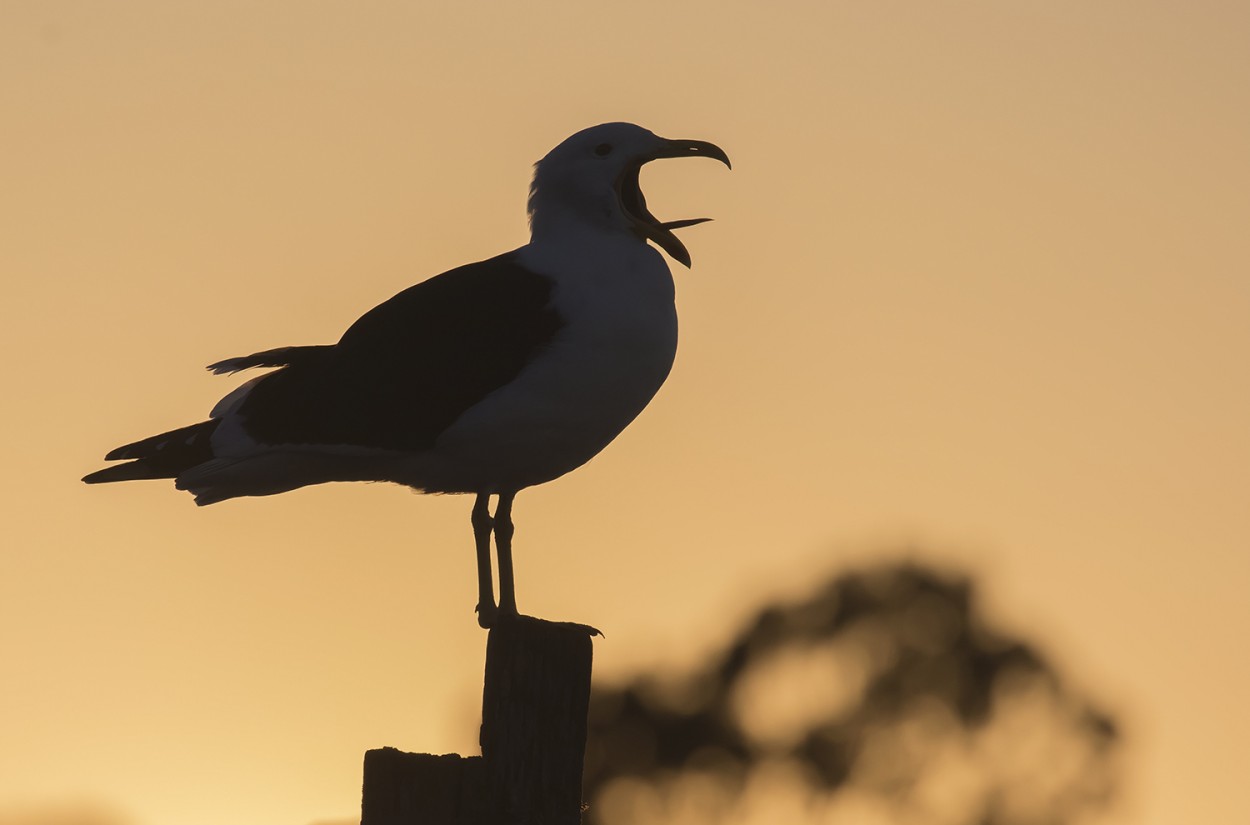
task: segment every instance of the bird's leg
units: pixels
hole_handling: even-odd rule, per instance
[[[513,574],[512,552],[512,540],[514,529],[511,512],[515,492],[506,491],[499,494],[494,519],[494,529],[498,560],[499,578],[499,614],[505,617],[514,617],[518,615]]]
[[[479,590],[479,597],[476,609],[479,625],[484,628],[490,628],[498,612],[494,598],[490,555],[492,530],[494,522],[489,512],[489,494],[482,493],[477,495],[471,516],[475,539]]]

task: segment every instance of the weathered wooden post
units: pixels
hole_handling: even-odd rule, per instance
[[[592,635],[598,633],[587,626],[522,617],[492,628],[488,636],[480,740],[482,756],[410,754],[389,747],[370,751],[365,754],[361,825],[578,825],[582,807],[581,789],[592,663]]]

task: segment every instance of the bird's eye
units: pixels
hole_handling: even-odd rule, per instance
[[[594,154],[598,157],[606,157],[612,152],[613,148],[611,144],[605,143],[601,143],[594,148]]]

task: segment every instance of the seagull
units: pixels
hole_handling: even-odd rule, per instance
[[[217,402],[207,420],[121,446],[105,455],[105,461],[124,461],[83,477],[88,484],[140,479],[171,479],[203,506],[242,496],[264,496],[333,481],[391,481],[423,493],[476,494],[471,514],[478,569],[477,621],[484,629],[518,616],[512,561],[512,504],[519,490],[551,481],[590,461],[647,406],[670,372],[678,343],[673,279],[661,251],[688,268],[691,256],[672,230],[705,222],[707,217],[663,222],[650,213],[638,181],[642,165],[660,158],[707,157],[731,166],[725,151],[709,141],[664,139],[637,125],[617,122],[590,127],[565,139],[536,164],[528,200],[531,240],[524,246],[489,259],[460,266],[408,288],[361,316],[335,344],[288,346],[216,362],[207,368],[216,375],[268,368]],[[490,562],[493,533],[498,569],[499,601],[496,605]]]

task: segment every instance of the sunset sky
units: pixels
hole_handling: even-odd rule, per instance
[[[419,279],[523,245],[530,165],[571,132],[607,120],[630,120],[666,136],[713,140],[731,155],[733,172],[707,161],[655,162],[641,180],[653,212],[665,219],[712,216],[715,222],[681,232],[695,266],[674,268],[683,336],[671,379],[635,424],[589,466],[516,500],[516,550],[521,610],[600,626],[595,665],[601,677],[688,663],[726,638],[757,604],[863,560],[910,557],[978,574],[997,620],[1033,638],[1081,688],[1120,714],[1126,732],[1125,799],[1097,825],[1227,823],[1250,821],[1250,654],[1250,5],[1243,2],[676,2],[498,4],[3,0],[0,7],[0,345],[5,351],[0,536],[0,824],[29,825],[75,810],[105,811],[122,825],[306,825],[358,816],[362,752],[377,746],[472,753],[485,639],[474,620],[475,584],[468,498],[420,497],[393,485],[331,485],[200,509],[164,481],[88,488],[77,480],[118,444],[200,419],[239,379],[209,376],[204,364],[274,346],[333,342],[357,315]]]

